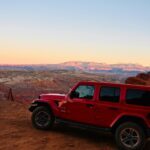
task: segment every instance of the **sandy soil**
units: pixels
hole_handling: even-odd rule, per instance
[[[51,131],[41,131],[34,128],[33,128],[30,120],[31,114],[27,109],[27,105],[19,103],[13,102],[4,101],[0,101],[0,150],[54,150],[84,150],[117,150],[113,137],[111,135],[107,135],[103,133],[95,133],[72,128],[62,127],[58,126],[56,127]],[[150,144],[148,143],[146,147],[146,150],[150,150]]]

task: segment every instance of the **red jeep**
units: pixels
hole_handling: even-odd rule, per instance
[[[54,123],[59,123],[66,124],[72,126],[78,127],[85,128],[98,131],[102,130],[105,131],[109,131],[113,133],[117,144],[120,149],[129,150],[139,150],[143,148],[147,138],[150,136],[150,86],[140,86],[124,84],[105,83],[95,82],[80,82],[71,89],[68,94],[43,94],[39,96],[39,99],[33,101],[29,109],[32,113],[32,122],[35,127],[39,129],[47,129],[51,128]]]

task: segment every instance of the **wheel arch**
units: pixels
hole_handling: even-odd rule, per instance
[[[41,101],[37,102],[34,102],[34,108],[33,106],[31,112],[33,112],[37,107],[44,106],[45,107],[52,112],[52,109],[49,103],[45,102],[39,102]]]
[[[143,121],[145,120],[140,117],[134,116],[130,116],[126,115],[121,117],[113,124],[112,128],[112,132],[114,133],[118,126],[123,123],[128,122],[132,122],[136,123],[142,127],[146,135],[148,136],[147,133],[147,125],[145,121]]]

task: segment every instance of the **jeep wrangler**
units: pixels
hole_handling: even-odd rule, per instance
[[[32,120],[33,126],[39,129],[48,129],[52,128],[55,123],[63,124],[81,128],[89,129],[97,131],[103,131],[110,132],[114,135],[116,143],[119,149],[124,150],[139,150],[143,149],[146,141],[150,135],[150,86],[133,85],[125,84],[106,83],[96,82],[79,82],[70,90],[68,94],[41,94],[38,99],[34,100],[28,109],[32,112]]]

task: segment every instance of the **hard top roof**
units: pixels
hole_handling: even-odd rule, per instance
[[[127,87],[135,88],[148,89],[150,90],[150,86],[148,85],[138,85],[130,84],[120,83],[108,82],[104,82],[90,81],[82,81],[78,83],[81,84],[90,84],[101,85],[99,84],[114,86]]]

